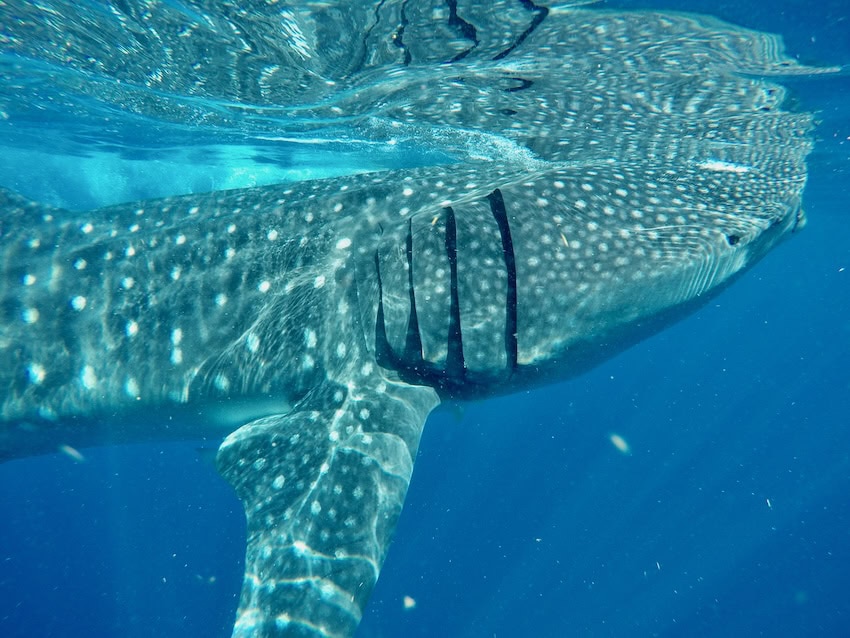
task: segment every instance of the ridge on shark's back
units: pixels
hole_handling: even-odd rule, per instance
[[[424,421],[441,399],[483,397],[576,375],[699,307],[804,222],[801,199],[811,141],[811,115],[783,110],[784,90],[767,76],[811,72],[780,55],[776,39],[692,16],[564,10],[548,12],[520,3],[529,18],[508,42],[468,25],[460,31],[475,44],[442,66],[429,57],[459,21],[410,15],[394,49],[377,47],[373,58],[394,71],[367,89],[372,116],[417,127],[432,139],[499,139],[521,152],[434,166],[119,205],[82,214],[52,209],[0,191],[0,460],[107,442],[222,436],[217,465],[244,503],[248,524],[245,579],[233,636],[352,636],[385,557],[405,495]],[[346,90],[333,105],[345,104],[357,91]]]

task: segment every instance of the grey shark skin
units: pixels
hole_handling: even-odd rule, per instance
[[[352,636],[383,562],[404,499],[424,421],[440,400],[484,397],[579,374],[701,305],[802,224],[801,199],[812,116],[783,110],[784,91],[765,76],[806,71],[782,56],[773,38],[688,16],[566,11],[535,22],[523,35],[479,56],[475,50],[429,72],[434,83],[423,86],[415,48],[404,51],[406,64],[386,84],[370,83],[372,94],[390,95],[368,115],[419,128],[432,138],[464,138],[476,147],[462,163],[134,203],[80,214],[46,208],[4,191],[0,196],[0,454],[3,460],[106,442],[223,436],[216,463],[244,503],[248,525],[245,578],[233,636]]]

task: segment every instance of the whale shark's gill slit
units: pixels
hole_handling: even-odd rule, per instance
[[[374,257],[378,291],[378,303],[376,319],[375,336],[375,357],[379,365],[390,368],[401,368],[401,363],[398,357],[394,353],[387,337],[384,306],[383,285],[381,273],[379,252],[376,249]]]
[[[415,361],[421,364],[423,357],[421,334],[418,318],[414,286],[412,220],[408,220],[408,231],[406,241],[406,255],[408,270],[408,281],[410,312],[408,322],[404,356],[402,357],[407,361]]]
[[[453,208],[449,206],[444,209],[446,214],[445,223],[445,245],[450,271],[450,308],[446,363],[446,374],[449,379],[461,381],[466,377],[466,370],[463,349],[460,310],[458,286],[457,241],[457,234],[455,214]]]
[[[375,330],[375,358],[378,364],[386,368],[393,369],[403,372],[416,368],[408,364],[406,359],[401,358],[394,352],[387,336],[384,305],[383,282],[381,273],[379,252],[376,251],[374,257],[378,291],[378,301]]]
[[[543,6],[537,5],[530,0],[519,0],[521,5],[526,9],[535,13],[530,25],[526,29],[523,33],[519,35],[513,43],[509,47],[502,51],[492,58],[494,61],[502,59],[508,55],[524,42],[527,37],[538,27],[549,14],[549,8]]]
[[[517,367],[518,358],[517,313],[517,277],[515,257],[511,233],[504,200],[500,190],[496,189],[487,196],[492,213],[499,229],[507,278],[506,300],[505,343],[508,375],[510,376]]]

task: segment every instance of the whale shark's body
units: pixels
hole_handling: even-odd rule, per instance
[[[532,3],[518,3],[528,19],[491,41],[458,16],[457,3],[446,3],[447,16],[408,15],[384,57],[399,56],[384,82],[369,83],[370,117],[419,128],[428,139],[466,139],[476,148],[458,163],[127,204],[81,214],[40,206],[6,191],[0,196],[0,458],[6,460],[72,446],[168,438],[224,437],[216,462],[245,505],[248,522],[246,572],[234,636],[349,636],[354,633],[385,556],[405,495],[424,421],[440,400],[489,396],[578,374],[699,306],[799,226],[812,116],[783,110],[784,90],[763,76],[802,70],[780,55],[774,38],[687,16],[569,11],[547,13]],[[445,29],[475,43],[433,65],[426,26],[439,23],[429,38],[446,43]],[[316,115],[352,101],[352,81],[338,99],[311,107]]]

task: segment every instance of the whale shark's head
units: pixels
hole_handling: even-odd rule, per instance
[[[507,390],[545,377],[558,378],[575,375],[703,304],[805,222],[799,196],[805,180],[804,143],[799,141],[767,160],[734,163],[712,159],[658,162],[654,165],[599,162],[548,167],[515,175],[503,167],[478,166],[471,172],[451,168],[414,187],[427,190],[439,204],[414,213],[383,233],[374,261],[379,287],[376,346],[379,361],[411,380],[436,386],[449,396],[473,395],[503,384]]]

